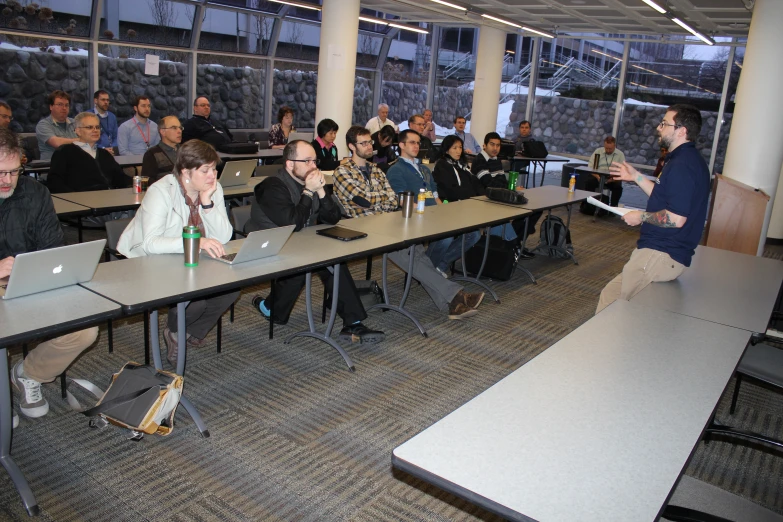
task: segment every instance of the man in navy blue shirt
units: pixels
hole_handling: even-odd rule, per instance
[[[606,285],[601,294],[597,308],[596,314],[617,299],[629,300],[651,282],[668,281],[675,279],[690,265],[692,257],[701,238],[706,219],[710,182],[710,174],[707,164],[694,146],[701,129],[702,119],[698,109],[690,105],[678,104],[668,108],[664,117],[658,126],[659,145],[668,149],[663,169],[657,183],[644,176],[626,162],[612,165],[611,172],[618,180],[635,182],[650,197],[645,211],[630,211],[621,218],[631,226],[641,225],[641,235],[628,263],[623,267],[623,272]]]

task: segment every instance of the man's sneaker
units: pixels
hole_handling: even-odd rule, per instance
[[[446,271],[439,269],[441,268],[435,267],[436,271],[445,278],[448,279],[449,277]]]
[[[466,306],[463,302],[459,301],[456,302],[453,300],[449,307],[449,313],[448,318],[452,320],[459,320],[467,318],[477,314],[478,312],[476,309],[470,308]],[[459,296],[454,298],[459,299]]]
[[[528,260],[532,259],[536,257],[535,253],[527,249],[522,249],[522,250],[519,257],[523,260]]]
[[[19,425],[19,417],[15,411],[13,411],[12,425],[13,429],[16,429]]]
[[[266,308],[265,298],[259,295],[253,297],[251,302],[254,309],[263,317],[267,320],[270,320],[270,311]],[[282,321],[276,318],[274,322],[275,325],[286,325],[288,321]]]
[[[372,330],[368,328],[360,322],[354,324],[345,326],[340,332],[339,339],[345,341],[349,341],[353,343],[377,343],[382,342],[385,338],[384,332]]]
[[[483,300],[484,296],[485,296],[484,292],[470,293],[461,291],[456,295],[461,297],[462,301],[468,308],[477,309]]]
[[[20,398],[20,410],[24,415],[34,418],[41,417],[47,414],[49,410],[49,405],[45,398],[43,398],[41,391],[41,383],[37,381],[25,377],[23,369],[23,361],[19,361],[13,368],[11,372],[12,383],[22,395]]]

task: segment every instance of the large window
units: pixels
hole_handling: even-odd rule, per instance
[[[120,124],[134,115],[132,104],[135,98],[142,95],[150,98],[152,109],[150,118],[157,123],[163,116],[175,115],[182,119],[187,118],[187,109],[192,100],[188,100],[187,89],[188,66],[185,62],[185,53],[121,46],[103,45],[99,45],[99,74],[98,78],[99,88],[107,91],[110,96],[110,110],[115,113]],[[145,74],[144,54],[154,54],[160,57],[159,74],[155,76]],[[92,98],[90,94],[90,106],[92,106]]]
[[[285,19],[282,24],[277,50],[276,57],[310,61],[317,62],[319,57],[320,37],[320,26],[297,20],[291,20]]]
[[[195,6],[166,0],[137,0],[132,2],[122,1],[116,3],[106,2],[101,21],[100,34],[101,39],[154,44],[167,46],[186,47],[190,45],[191,34],[195,13]]]
[[[196,92],[197,96],[203,95],[209,98],[211,105],[211,115],[230,128],[263,128],[263,115],[267,61],[243,57],[233,57],[199,54],[198,58]]]
[[[72,1],[52,0],[48,2],[32,2],[25,0],[5,0],[0,6],[0,28],[5,28],[17,31],[32,31],[42,33],[49,33],[60,36],[70,36],[85,37],[89,35],[92,0],[78,0]]]
[[[275,61],[275,66],[273,82],[273,96],[271,120],[272,124],[278,123],[277,115],[280,108],[285,105],[294,109],[294,127],[302,129],[315,127],[315,108],[317,81],[317,65]]]
[[[206,8],[199,43],[200,49],[264,55],[268,53],[270,40],[276,20],[272,15],[260,10],[256,15],[244,11],[240,12],[234,12],[218,9]]]
[[[0,51],[0,69],[4,70],[0,84],[0,99],[4,99],[12,108],[14,120],[13,129],[25,132],[34,132],[37,122],[50,114],[47,98],[50,92],[60,89],[71,95],[69,116],[73,116],[92,107],[92,98],[89,88],[88,62],[86,52],[79,42],[60,41],[35,38],[4,36],[7,40]]]

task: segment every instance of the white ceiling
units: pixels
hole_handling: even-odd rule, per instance
[[[551,32],[556,28],[558,33],[580,32],[667,35],[675,34],[680,35],[690,34],[639,0],[453,0],[457,3],[502,16],[523,24],[528,24]],[[746,3],[752,5],[752,0],[658,0],[659,5],[666,5],[691,25],[706,35],[747,37],[752,11],[746,9]],[[428,0],[361,0],[362,7],[398,15],[411,21],[434,22],[443,25],[478,25],[487,21],[473,13],[463,14],[449,7],[443,6]],[[512,28],[493,22],[489,23],[507,29]]]

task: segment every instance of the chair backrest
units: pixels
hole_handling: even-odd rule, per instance
[[[39,160],[40,158],[40,152],[37,138],[34,134],[33,136],[23,136],[21,139],[22,146],[25,152],[28,156],[28,161]]]
[[[270,176],[276,174],[281,167],[278,165],[260,165],[255,168],[254,176],[257,177],[266,176]]]
[[[132,218],[123,218],[125,219],[110,220],[105,222],[105,227],[107,235],[107,242],[106,247],[110,254],[111,254],[110,259],[114,260],[119,258],[116,253],[116,248],[120,237]]]
[[[235,207],[231,209],[231,215],[235,231],[243,233],[245,225],[250,218],[251,212],[251,205],[243,205],[245,206]]]

